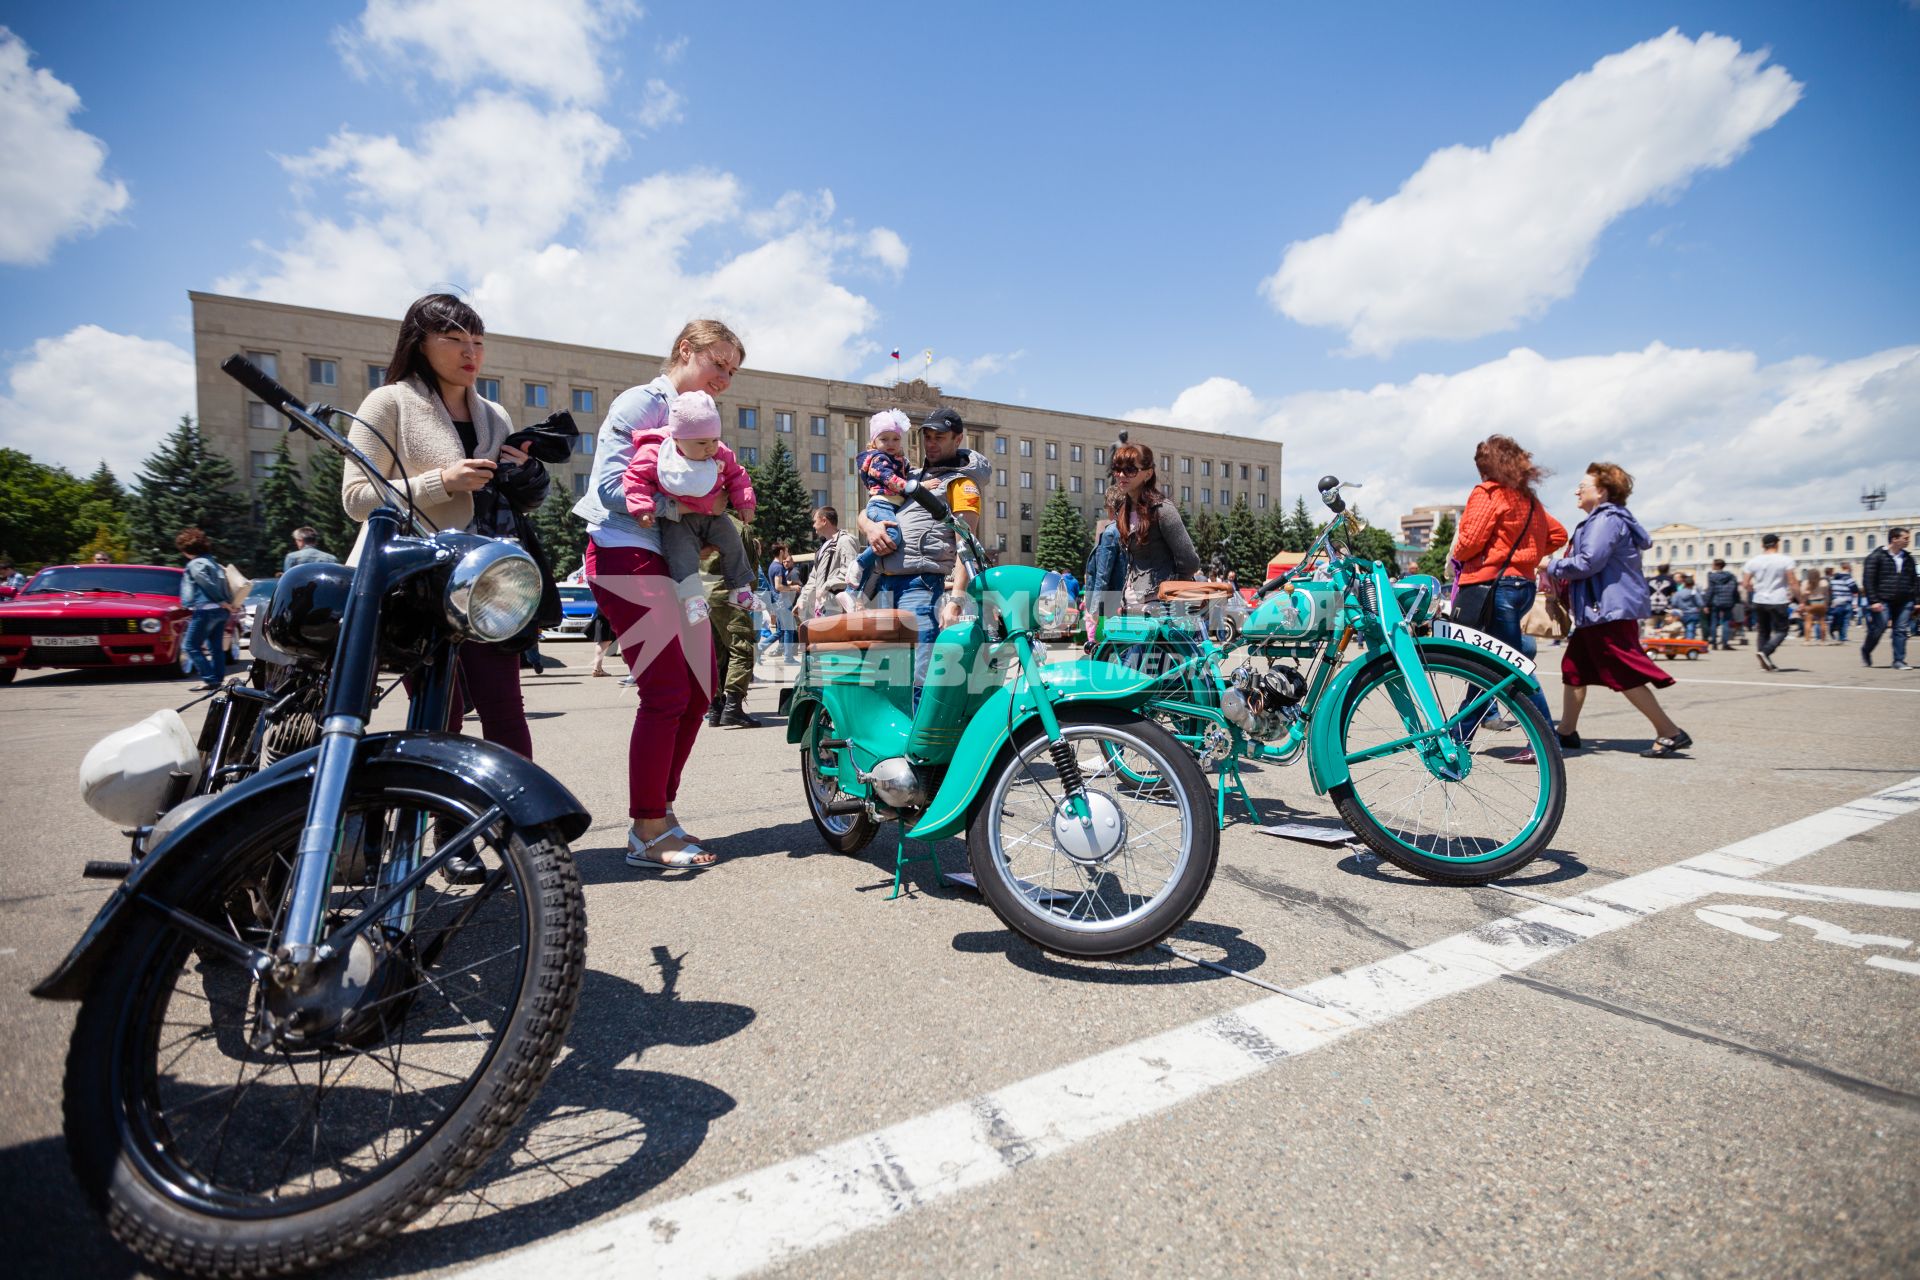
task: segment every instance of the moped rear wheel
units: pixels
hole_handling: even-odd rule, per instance
[[[818,711],[801,749],[801,770],[810,814],[823,840],[835,851],[844,854],[854,854],[866,846],[877,832],[878,823],[864,812],[851,814],[829,812],[830,806],[848,799],[839,789],[836,782],[823,773],[820,743],[834,737],[831,718],[823,708]]]
[[[1059,716],[1061,743],[1051,743],[1035,719],[1028,722],[992,767],[969,826],[969,863],[982,894],[1005,925],[1046,950],[1082,959],[1127,954],[1161,941],[1188,918],[1206,895],[1218,859],[1218,838],[1207,780],[1195,760],[1165,728],[1135,713],[1106,707],[1066,707]],[[1063,768],[1081,775],[1089,825],[1084,827],[1070,807]]]
[[[1452,884],[1482,884],[1511,873],[1541,855],[1553,841],[1563,812],[1566,788],[1564,762],[1553,728],[1528,693],[1531,684],[1518,680],[1491,694],[1511,673],[1503,665],[1466,654],[1422,647],[1422,657],[1443,715],[1459,723],[1453,736],[1465,749],[1465,767],[1453,773],[1435,768],[1416,743],[1351,765],[1351,778],[1330,792],[1341,815],[1370,848],[1393,863],[1424,878]],[[1406,684],[1395,662],[1382,654],[1357,676],[1341,711],[1341,743],[1348,756],[1404,740],[1417,731],[1407,720]],[[1493,705],[1521,730],[1520,736],[1491,734],[1480,722]]]
[[[566,1035],[583,975],[585,921],[578,880],[565,844],[541,831],[517,831],[503,820],[471,846],[490,875],[484,884],[452,884],[436,873],[416,889],[412,915],[372,924],[298,1006],[272,1006],[300,1030],[284,1036],[261,1035],[262,1002],[286,999],[250,968],[208,948],[157,912],[139,912],[80,1011],[67,1060],[64,1103],[70,1156],[82,1187],[122,1243],[159,1267],[199,1275],[274,1276],[336,1262],[389,1236],[462,1185],[503,1142],[538,1092]],[[193,882],[168,895],[176,908],[249,946],[271,950],[280,921],[291,858],[306,811],[303,792],[255,808],[207,850]],[[364,912],[375,898],[382,852],[396,847],[396,833],[470,822],[464,806],[443,797],[368,786],[349,793],[347,840],[364,872],[334,886],[325,915],[328,930]]]

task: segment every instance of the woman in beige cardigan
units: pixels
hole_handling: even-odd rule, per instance
[[[475,385],[485,354],[483,322],[470,306],[449,294],[432,294],[415,301],[404,316],[385,384],[371,392],[361,406],[349,437],[383,473],[412,496],[416,511],[435,527],[495,535],[501,530],[475,527],[475,494],[500,472],[510,471],[517,506],[538,505],[550,483],[543,466],[524,451],[503,443],[513,428],[505,408],[480,396]],[[466,643],[457,651],[463,699],[457,697],[446,728],[458,733],[469,705],[479,713],[484,738],[532,758],[532,743],[521,692],[519,655],[486,644]],[[380,503],[380,495],[357,467],[348,466],[343,477],[342,500],[348,516],[363,522]],[[350,560],[357,559],[365,534],[363,529]]]

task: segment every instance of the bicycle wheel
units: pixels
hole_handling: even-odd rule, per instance
[[[547,1075],[574,1012],[584,963],[584,915],[577,877],[565,844],[540,832],[518,832],[503,820],[472,845],[490,874],[482,885],[457,885],[436,874],[415,890],[412,914],[373,924],[299,998],[203,945],[156,913],[143,913],[129,927],[115,963],[83,1001],[66,1064],[65,1111],[70,1154],[81,1185],[122,1243],[159,1267],[203,1275],[264,1276],[333,1263],[390,1235],[463,1183],[506,1138]],[[226,848],[210,847],[198,878],[178,900],[182,910],[252,946],[271,947],[304,815],[304,796],[289,796],[251,811]],[[328,930],[362,913],[375,899],[383,856],[439,822],[464,827],[474,816],[450,798],[361,787],[349,796],[343,864],[365,869],[331,891]],[[281,1034],[265,1031],[265,1009],[282,1022]]]
[[[1028,722],[993,767],[968,829],[968,858],[980,891],[1005,925],[1047,950],[1082,958],[1118,956],[1160,942],[1190,916],[1206,893],[1217,863],[1218,839],[1207,781],[1193,757],[1162,727],[1132,712],[1068,705],[1060,709],[1061,755],[1034,720]],[[1067,807],[1061,768],[1068,758],[1084,780],[1092,837]]]
[[[831,718],[823,707],[819,709],[801,749],[801,771],[810,815],[822,837],[834,851],[844,854],[856,853],[870,842],[878,829],[878,823],[864,812],[852,814],[828,812],[831,805],[849,799],[840,790],[836,781],[822,773],[821,748],[816,744],[834,737]]]
[[[1420,649],[1437,701],[1466,751],[1464,767],[1454,774],[1432,761],[1430,745],[1409,743],[1369,758],[1367,753],[1402,741],[1415,733],[1405,681],[1390,656],[1377,657],[1356,677],[1340,713],[1342,744],[1352,770],[1351,780],[1331,790],[1340,814],[1375,852],[1416,875],[1446,883],[1475,884],[1497,879],[1530,862],[1548,847],[1556,832],[1565,804],[1565,771],[1556,735],[1520,680],[1492,693],[1511,673],[1498,663],[1423,644]],[[1492,707],[1521,730],[1520,736],[1491,734],[1480,722]]]

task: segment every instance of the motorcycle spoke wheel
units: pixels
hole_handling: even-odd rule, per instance
[[[1427,674],[1444,718],[1457,726],[1451,735],[1465,750],[1468,765],[1457,772],[1440,767],[1418,743],[1351,764],[1350,782],[1334,791],[1340,812],[1376,852],[1423,877],[1475,884],[1507,874],[1542,853],[1556,831],[1564,803],[1564,764],[1551,727],[1519,681],[1493,692],[1506,676],[1503,668],[1427,653]],[[1390,662],[1359,678],[1343,712],[1342,743],[1348,757],[1404,740],[1419,730],[1409,720],[1410,700],[1404,678]],[[1520,732],[1496,731],[1487,714],[1496,706],[1500,718]]]
[[[1076,763],[1098,828],[1115,819],[1121,834],[1113,846],[1096,857],[1072,856],[1058,834],[1058,819],[1069,794],[1047,738],[1034,727],[1000,763],[978,808],[969,837],[969,852],[980,889],[1008,925],[1048,950],[1086,957],[1119,955],[1160,941],[1191,914],[1211,881],[1218,845],[1206,781],[1191,755],[1164,728],[1138,717],[1065,716],[1061,719],[1062,739]]]
[[[823,708],[819,713],[802,746],[800,763],[810,815],[822,837],[837,853],[852,854],[865,847],[877,832],[878,824],[866,813],[849,814],[828,812],[829,805],[849,798],[840,790],[837,780],[824,775],[818,754],[821,750],[818,743],[834,738],[832,720]]]

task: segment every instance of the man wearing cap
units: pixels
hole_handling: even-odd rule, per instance
[[[965,589],[965,569],[957,563],[955,534],[917,504],[909,501],[897,511],[898,538],[890,537],[884,525],[859,516],[860,535],[879,559],[880,577],[876,594],[882,606],[912,612],[919,621],[914,672],[916,692],[924,682],[934,637],[940,627],[957,621],[960,601],[957,592]],[[981,505],[981,486],[992,469],[987,458],[963,447],[964,424],[958,412],[942,406],[930,413],[920,426],[925,463],[911,477],[931,489],[978,534]]]

